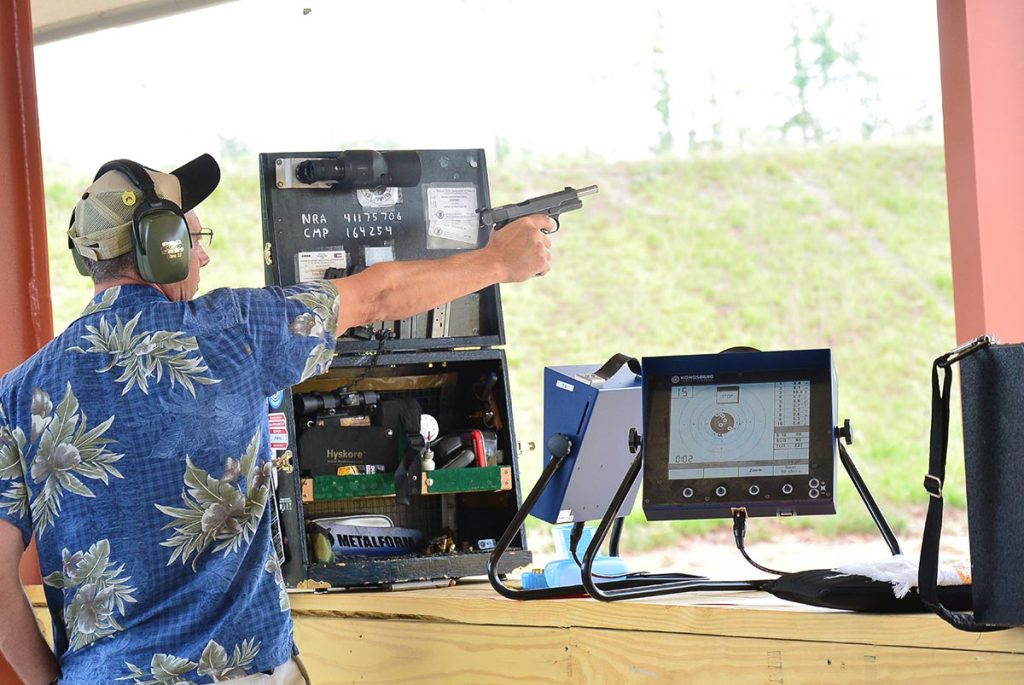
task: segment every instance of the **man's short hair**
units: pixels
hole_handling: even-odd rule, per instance
[[[111,259],[101,260],[93,260],[83,257],[83,261],[93,281],[97,284],[106,282],[130,275],[136,272],[133,253],[130,252]]]

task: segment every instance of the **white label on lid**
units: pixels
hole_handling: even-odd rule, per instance
[[[574,518],[572,514],[571,509],[563,509],[565,510],[560,510],[557,518],[555,522],[559,524],[563,523],[572,522]]]
[[[394,247],[390,245],[375,247],[369,246],[365,247],[365,262],[366,268],[378,263],[395,261]]]
[[[458,186],[454,187],[427,187],[427,231],[429,236],[446,239],[473,245],[477,244],[479,233],[479,223],[477,189],[473,186]]]
[[[374,209],[386,207],[393,207],[398,204],[402,204],[402,189],[395,187],[384,187],[373,189],[356,189],[356,196],[359,203],[363,208],[370,209]]]
[[[561,380],[557,380],[555,385],[559,388],[572,392],[574,391],[574,386]]]
[[[347,268],[347,252],[342,248],[324,250],[301,252],[296,255],[298,282],[302,283],[324,279],[324,274],[328,268],[334,268],[343,269]]]

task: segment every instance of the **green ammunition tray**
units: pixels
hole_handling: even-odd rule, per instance
[[[357,498],[395,496],[394,475],[390,473],[338,476],[315,476],[309,479],[303,479],[303,501],[347,500]],[[448,470],[440,469],[422,474],[422,494],[445,494],[466,492],[511,490],[512,485],[511,466],[489,466],[485,467],[472,467]]]

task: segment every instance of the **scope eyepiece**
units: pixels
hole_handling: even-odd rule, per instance
[[[419,185],[422,174],[422,167],[418,153],[414,151],[398,151],[380,152],[372,150],[351,150],[343,152],[336,158],[304,160],[295,167],[295,176],[298,181],[305,184],[326,183],[339,186],[343,189],[371,189],[383,187],[413,187]]]
[[[302,162],[295,167],[295,178],[302,183],[310,185],[321,182],[340,182],[344,180],[344,168],[337,159],[310,159]]]

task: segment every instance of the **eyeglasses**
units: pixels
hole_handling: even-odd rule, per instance
[[[196,233],[191,233],[194,242],[197,243],[204,248],[208,248],[212,245],[213,233],[212,229],[206,228]]]

